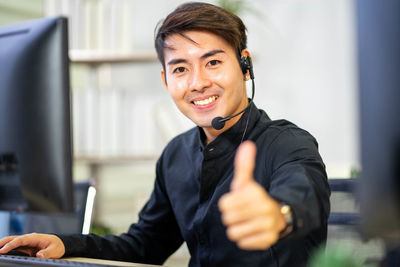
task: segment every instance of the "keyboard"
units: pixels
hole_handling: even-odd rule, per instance
[[[105,267],[109,266],[114,267],[117,265],[112,265],[92,263],[81,262],[64,260],[56,259],[46,259],[34,257],[21,256],[7,255],[0,255],[0,267],[12,267],[35,266],[42,266],[61,267],[65,266],[70,267]]]

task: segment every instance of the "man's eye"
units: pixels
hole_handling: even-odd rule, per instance
[[[175,69],[174,69],[173,73],[181,73],[185,71],[185,68],[183,67],[179,67]]]
[[[210,62],[209,60],[209,65],[214,66],[215,66],[221,62],[222,61],[216,60],[211,60]]]

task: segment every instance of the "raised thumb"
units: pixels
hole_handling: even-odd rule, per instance
[[[250,141],[244,141],[238,148],[235,156],[234,167],[234,176],[233,180],[231,184],[231,190],[235,190],[239,189],[243,187],[248,183],[254,181],[253,174],[255,165],[256,153],[256,147],[254,143]]]

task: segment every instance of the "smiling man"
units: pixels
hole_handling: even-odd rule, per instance
[[[185,32],[173,34],[167,37],[164,42],[164,60],[167,64],[162,72],[162,79],[169,93],[182,113],[190,119],[197,125],[202,128],[207,138],[207,143],[213,141],[219,134],[232,126],[239,120],[239,116],[230,120],[222,130],[216,130],[211,126],[211,122],[216,116],[221,116],[225,117],[237,113],[245,108],[248,104],[245,81],[249,79],[249,75],[243,75],[238,60],[238,51],[228,43],[221,37],[212,33],[203,31],[185,31]],[[249,56],[248,50],[242,50],[240,56],[247,57]]]
[[[65,256],[79,256],[159,264],[164,262],[185,241],[191,254],[190,266],[301,266],[306,264],[313,249],[323,244],[327,236],[327,220],[329,212],[329,189],[324,165],[319,155],[316,141],[309,133],[284,120],[273,121],[247,97],[246,82],[251,78],[254,92],[254,76],[249,52],[246,47],[246,29],[240,18],[221,8],[205,3],[188,3],[180,6],[169,15],[158,28],[154,43],[162,66],[161,77],[168,92],[181,112],[195,123],[196,127],[174,138],[164,150],[157,163],[154,189],[150,199],[141,211],[138,222],[131,225],[127,233],[102,237],[94,235],[47,235],[35,234],[7,237],[0,240],[0,254],[15,248],[39,257],[54,258]]]

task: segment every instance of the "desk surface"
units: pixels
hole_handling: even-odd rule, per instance
[[[92,263],[108,265],[115,266],[126,266],[145,267],[157,266],[159,267],[159,265],[153,265],[136,263],[128,262],[117,261],[107,260],[97,259],[89,258],[75,257],[71,257],[69,258],[63,258],[63,260],[75,261],[82,262]]]

